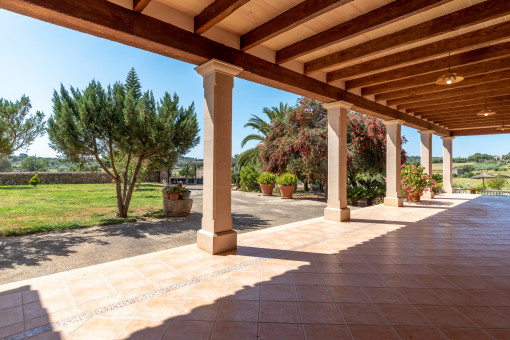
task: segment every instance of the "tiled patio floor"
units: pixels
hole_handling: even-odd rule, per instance
[[[441,195],[438,199],[400,208],[378,206],[354,211],[349,223],[333,223],[317,219],[240,235],[238,251],[212,257],[192,246],[183,247],[86,268],[0,286],[0,338],[63,339],[332,339],[510,339],[510,198],[484,197],[460,195]]]

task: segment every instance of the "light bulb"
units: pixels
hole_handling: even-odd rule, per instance
[[[452,82],[453,81],[449,79],[445,82],[448,84],[451,84]]]
[[[486,116],[488,116],[488,113],[483,114]]]

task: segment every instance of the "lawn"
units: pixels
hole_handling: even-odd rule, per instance
[[[114,224],[162,217],[162,203],[161,186],[153,183],[143,183],[138,190],[134,191],[129,213],[126,219],[116,217],[117,208],[115,186],[111,184],[80,184],[40,185],[35,188],[30,186],[0,186],[0,237],[55,230],[78,228],[99,225]]]
[[[482,180],[469,178],[453,177],[453,186],[457,188],[461,188],[474,187],[478,186],[482,184]],[[502,167],[503,170],[499,171],[487,170],[482,171],[484,172],[495,176],[499,175],[503,175],[510,176],[510,169],[507,167]],[[434,163],[432,166],[433,173],[437,173],[442,174],[442,163]],[[457,167],[461,168],[465,165],[472,165],[476,163],[453,163],[453,168],[457,168]],[[502,190],[510,190],[510,179],[507,179],[507,183]],[[477,174],[483,172],[476,170],[472,173]]]

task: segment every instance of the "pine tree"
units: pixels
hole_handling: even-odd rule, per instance
[[[141,99],[142,95],[140,81],[134,68],[133,66],[126,77],[124,88],[125,87],[126,92],[132,91],[133,97],[137,103]]]

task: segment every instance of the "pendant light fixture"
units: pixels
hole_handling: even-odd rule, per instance
[[[487,104],[487,100],[485,100],[485,108],[478,112],[477,115],[480,116],[490,116],[495,114],[497,113],[493,111],[489,109],[488,110]]]
[[[465,78],[454,73],[452,73],[450,67],[451,69],[451,59],[450,52],[448,58],[449,63],[448,72],[439,77],[436,82],[437,85],[449,85],[454,84],[460,82]]]
[[[503,122],[502,126],[496,128],[496,130],[500,131],[504,131],[509,129],[509,127],[505,127],[504,120],[501,122]]]

